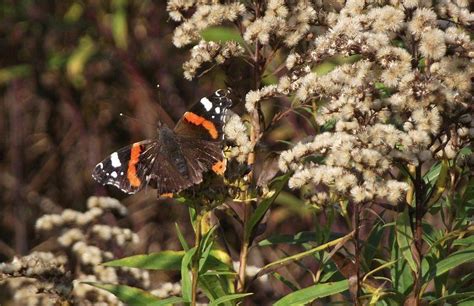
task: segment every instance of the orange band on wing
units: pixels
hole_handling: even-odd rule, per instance
[[[135,187],[139,187],[141,183],[141,182],[137,175],[137,171],[136,164],[137,164],[139,160],[139,156],[141,152],[141,148],[139,143],[134,143],[132,146],[130,155],[130,159],[128,164],[127,177],[131,186]]]
[[[184,115],[184,119],[190,123],[191,123],[198,126],[202,125],[209,133],[210,135],[213,139],[217,139],[218,137],[218,132],[213,122],[206,120],[206,119],[191,112],[186,112]]]
[[[226,164],[224,159],[223,161],[219,161],[215,163],[212,167],[212,169],[215,173],[219,175],[223,175],[225,171],[226,167]]]

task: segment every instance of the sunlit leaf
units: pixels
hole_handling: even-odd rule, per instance
[[[474,261],[474,246],[468,248],[460,250],[452,254],[446,258],[440,261],[436,265],[436,276],[439,276],[453,269],[458,266],[467,262]]]
[[[221,42],[234,41],[238,42],[238,43],[243,45],[245,43],[242,37],[239,32],[235,29],[227,27],[217,26],[213,27],[209,27],[204,30],[200,33],[204,40],[209,41]]]
[[[308,287],[294,292],[284,297],[273,304],[274,306],[299,305],[303,305],[311,302],[317,299],[342,292],[348,290],[349,285],[347,280],[343,280],[343,281],[327,283],[319,284]]]
[[[391,277],[393,284],[394,289],[403,294],[407,293],[413,283],[413,277],[412,272],[407,261],[403,260],[403,256],[400,248],[395,238],[396,227],[394,227],[394,230],[390,230],[390,236],[389,241],[393,241],[391,251],[391,260],[396,262],[391,267]],[[390,227],[391,226],[396,224],[390,223]]]
[[[184,299],[186,302],[190,302],[192,299],[192,286],[191,265],[192,259],[194,255],[196,252],[196,248],[193,248],[188,251],[185,254],[182,261],[181,266],[181,281],[182,295]]]
[[[111,27],[114,40],[117,47],[122,49],[126,49],[128,44],[128,34],[127,17],[127,13],[126,8],[127,0],[113,0],[113,5],[115,9],[112,18],[112,23]]]
[[[113,294],[124,303],[128,305],[146,305],[157,306],[172,305],[177,303],[181,303],[183,299],[179,297],[173,297],[166,299],[160,299],[141,289],[123,285],[106,284],[102,283],[90,282],[83,282],[85,283],[112,293]]]
[[[474,245],[474,235],[468,237],[467,238],[457,239],[453,241],[453,246],[469,246]]]
[[[397,242],[403,256],[407,261],[412,271],[416,271],[417,267],[411,250],[411,244],[413,241],[413,234],[410,226],[410,222],[408,212],[408,210],[403,211],[405,212],[399,214],[396,223],[396,232]]]
[[[180,270],[183,257],[185,253],[184,251],[163,251],[161,252],[143,255],[137,255],[124,258],[107,262],[102,265],[114,267],[131,267],[144,269],[159,270]]]
[[[209,306],[215,306],[220,305],[223,303],[235,300],[240,299],[247,296],[254,294],[252,293],[241,293],[239,294],[234,294],[223,296],[209,303]]]
[[[0,85],[3,84],[10,82],[12,80],[19,78],[25,77],[31,74],[32,70],[30,66],[25,64],[22,64],[18,65],[1,68],[0,71]]]
[[[337,249],[350,239],[352,238],[354,232],[352,232],[342,237],[326,243],[306,251],[290,256],[280,259],[268,264],[261,268],[261,270],[257,273],[256,277],[258,277],[271,272],[294,261],[300,260],[305,257],[329,248],[334,246],[334,249]]]
[[[78,1],[73,3],[72,3],[68,10],[66,12],[64,16],[64,20],[67,22],[71,22],[70,23],[78,21],[81,17],[83,13],[84,9],[83,5]]]
[[[189,246],[181,231],[179,226],[178,223],[175,223],[176,233],[177,231],[178,238],[184,251],[188,251],[190,247]]]
[[[87,62],[90,58],[95,52],[96,48],[94,41],[88,36],[84,36],[80,39],[78,47],[73,51],[68,60],[66,67],[67,75],[70,81],[76,86],[83,86],[85,81],[83,75],[83,71]]]

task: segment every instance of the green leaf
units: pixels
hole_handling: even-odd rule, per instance
[[[153,270],[163,270],[180,271],[182,260],[185,254],[185,251],[174,251],[168,250],[166,251],[141,255],[136,255],[103,263],[104,266],[119,267],[129,267]],[[219,259],[217,255],[218,250],[211,250],[210,255],[204,266],[204,270],[210,269],[217,270],[229,271],[230,267]]]
[[[296,291],[301,289],[296,285],[294,284],[289,280],[287,279],[283,276],[277,272],[273,272],[272,274],[276,279],[280,281],[284,284],[290,289],[293,291]]]
[[[211,252],[212,247],[214,243],[214,240],[212,239],[214,236],[213,234],[217,227],[215,226],[214,226],[205,234],[200,245],[201,250],[200,251],[201,257],[199,260],[199,271],[202,272],[200,271],[206,272],[203,269],[208,259]]]
[[[31,66],[30,66],[26,64],[21,64],[19,65],[11,66],[0,69],[0,85],[10,82],[12,80],[19,78],[25,77],[31,74],[32,70]]]
[[[265,214],[267,212],[271,205],[277,197],[279,193],[287,183],[290,177],[290,174],[285,174],[273,180],[271,187],[271,191],[267,195],[267,197],[262,200],[250,218],[245,229],[245,240],[248,241],[252,234],[255,226],[261,221]]]
[[[183,247],[184,251],[188,251],[190,247],[189,246],[181,231],[179,226],[178,223],[175,223],[176,233],[177,231],[178,238],[182,247]]]
[[[457,239],[453,241],[453,246],[469,246],[474,245],[474,235],[468,237],[467,238]]]
[[[238,294],[234,294],[223,296],[209,303],[209,306],[212,306],[219,305],[226,302],[242,298],[246,296],[252,295],[254,293],[242,293]]]
[[[395,237],[396,226],[394,229],[390,231],[389,241],[393,241],[391,251],[391,260],[396,262],[391,268],[391,277],[393,284],[395,290],[402,294],[407,294],[409,291],[413,283],[413,277],[407,261],[403,260],[403,256],[396,240]]]
[[[382,222],[376,222],[378,223],[374,224],[364,247],[364,255],[365,261],[369,263],[373,261],[372,260],[376,255],[380,248],[384,247],[383,246],[381,242],[383,237],[383,234],[385,230]]]
[[[112,18],[112,23],[111,27],[114,40],[117,47],[121,49],[127,49],[128,42],[128,38],[127,13],[126,8],[127,0],[114,0],[112,3],[115,9]]]
[[[319,298],[328,296],[348,290],[349,285],[347,280],[336,282],[324,283],[311,286],[294,292],[282,298],[272,305],[274,306],[295,305],[301,305],[309,303]]]
[[[217,26],[215,27],[211,27],[207,28],[200,33],[204,40],[208,41],[223,42],[231,41],[235,41],[242,45],[245,44],[245,43],[239,32],[235,29],[227,27]]]
[[[234,276],[238,274],[234,271],[207,271],[203,273],[200,275],[209,276]]]
[[[225,275],[211,275],[199,274],[199,286],[211,302],[219,298],[233,293],[233,281],[235,278],[235,276]],[[233,305],[229,302],[225,302],[222,304]]]
[[[315,232],[311,232],[305,231],[292,235],[275,235],[268,238],[259,242],[258,245],[261,246],[268,246],[276,244],[300,244],[317,240],[317,237]]]
[[[403,213],[399,214],[396,223],[396,232],[397,242],[403,256],[407,261],[412,271],[416,271],[417,267],[411,251],[411,243],[413,240],[413,234],[410,226],[410,222],[407,208]]]
[[[169,250],[156,253],[145,255],[137,255],[124,258],[103,263],[103,265],[107,266],[116,267],[130,267],[146,269],[157,270],[180,270],[181,266],[181,262],[185,253],[184,251],[171,251]]]
[[[85,80],[83,76],[83,71],[86,64],[90,58],[96,51],[96,47],[94,41],[88,36],[83,36],[80,40],[78,46],[72,53],[68,59],[66,69],[67,75],[69,79],[75,86],[79,87],[85,84]]]
[[[460,250],[450,255],[446,258],[440,261],[436,265],[436,276],[439,276],[449,271],[462,264],[470,261],[474,261],[474,246],[468,248]]]
[[[186,302],[191,302],[192,296],[192,287],[191,266],[192,258],[196,252],[196,248],[193,248],[188,251],[185,254],[182,261],[181,266],[181,281],[182,293],[183,297]]]
[[[393,90],[385,85],[385,84],[377,82],[376,84],[375,82],[375,87],[378,91],[379,94],[381,98],[386,98],[390,97],[393,93]]]
[[[172,305],[177,303],[181,303],[183,299],[179,297],[174,297],[162,300],[141,289],[123,285],[106,284],[102,283],[90,282],[82,282],[107,291],[115,295],[119,299],[123,302],[128,305],[149,305],[153,306]]]
[[[468,298],[472,302],[474,298],[474,292],[464,292],[460,293],[450,294],[439,298],[430,302],[430,304],[438,305],[442,305],[444,303],[440,303],[440,302],[448,300],[452,300],[450,301],[457,303],[454,305],[460,305],[462,304],[457,304],[460,302],[461,298]],[[473,305],[471,304],[465,304],[468,305]],[[463,301],[466,302],[468,301]]]
[[[275,203],[279,205],[284,207],[284,208],[293,213],[293,212],[301,216],[302,217],[304,217],[308,215],[308,206],[305,205],[305,202],[298,197],[289,192],[282,190],[279,194],[275,200]]]
[[[74,2],[65,13],[64,18],[65,21],[70,23],[77,22],[81,17],[83,15],[84,9],[83,5],[80,5],[82,4],[78,2]]]
[[[300,260],[305,257],[327,249],[334,246],[334,250],[340,248],[343,244],[353,237],[353,231],[348,234],[342,237],[326,243],[306,251],[287,257],[277,260],[262,267],[255,277],[256,278],[265,274],[267,274],[283,266],[295,261]]]

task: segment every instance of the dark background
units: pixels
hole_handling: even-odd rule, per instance
[[[190,82],[183,78],[181,66],[188,56],[187,50],[175,48],[170,42],[174,25],[168,18],[165,1],[113,1],[2,1],[0,5],[0,136],[0,261],[9,258],[14,254],[24,254],[35,245],[34,220],[42,214],[59,212],[64,207],[83,210],[88,196],[109,194],[121,198],[125,196],[112,188],[106,190],[91,179],[91,172],[96,163],[118,148],[139,140],[155,137],[158,119],[171,127],[193,101],[224,85],[222,78],[216,75]],[[134,206],[155,200],[154,192],[150,191],[125,200],[132,210]],[[138,120],[121,117],[120,113],[128,114]],[[163,209],[170,212],[165,202]]]
[[[0,195],[2,203],[0,207],[0,262],[36,249],[46,238],[36,236],[34,229],[35,220],[42,215],[61,212],[66,207],[84,212],[87,198],[93,195],[109,195],[120,199],[130,210],[129,216],[120,223],[139,234],[141,240],[139,248],[129,251],[133,254],[170,249],[180,249],[174,222],[178,222],[191,242],[193,236],[186,207],[170,201],[158,202],[153,189],[128,197],[112,187],[105,188],[95,183],[91,177],[92,168],[110,153],[135,141],[155,137],[158,119],[172,127],[189,105],[219,88],[226,87],[225,73],[218,68],[203,76],[192,81],[184,80],[181,64],[189,57],[189,48],[178,49],[171,44],[172,33],[176,25],[167,15],[165,1],[97,1],[3,1],[0,5],[0,116]],[[267,233],[293,233],[309,229],[313,217],[294,205],[288,209],[274,209],[266,227]],[[268,250],[263,253],[256,251],[251,256],[250,263],[260,265],[278,258],[277,252]],[[275,137],[294,137],[287,125],[283,130],[275,131]],[[288,193],[281,200],[286,203],[300,201]],[[234,112],[242,112],[242,101],[237,101]],[[120,113],[128,114],[138,120],[121,117]],[[235,255],[238,260],[238,242]],[[224,227],[231,232],[232,227]]]

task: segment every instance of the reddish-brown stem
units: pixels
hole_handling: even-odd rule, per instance
[[[416,252],[415,256],[416,258],[417,270],[415,274],[415,282],[413,291],[415,300],[418,306],[420,301],[420,296],[422,284],[422,267],[421,263],[423,258],[422,252],[423,240],[423,236],[422,219],[424,215],[423,183],[422,179],[421,170],[421,165],[418,165],[415,170],[415,183],[414,181],[415,189],[415,211],[414,240]]]
[[[360,208],[358,203],[353,203],[353,216],[352,221],[354,233],[354,247],[355,267],[356,287],[354,299],[354,305],[360,305],[359,301],[359,297],[361,292],[360,273],[360,260],[361,252],[359,238],[359,231],[360,215],[359,217],[360,212]]]
[[[245,284],[247,260],[250,243],[249,238],[251,236],[246,233],[248,219],[249,221],[251,205],[249,200],[244,203],[244,210],[243,227],[244,229],[240,254],[240,264],[238,273],[237,292],[243,292],[245,289]],[[264,61],[261,57],[261,44],[257,41],[255,45],[253,60],[254,89],[259,89],[261,82],[261,77],[262,73],[261,68]],[[260,109],[258,104],[255,111],[251,115],[251,127],[250,138],[252,147],[254,148],[259,138],[261,128],[260,127]],[[250,172],[247,176],[249,184],[252,180],[253,174],[253,166],[255,159],[255,149],[249,155],[247,161],[248,165],[252,167]],[[255,10],[256,18],[260,18],[260,13],[261,5],[260,1],[255,1]],[[247,192],[246,199],[251,198],[251,194],[248,189]]]

